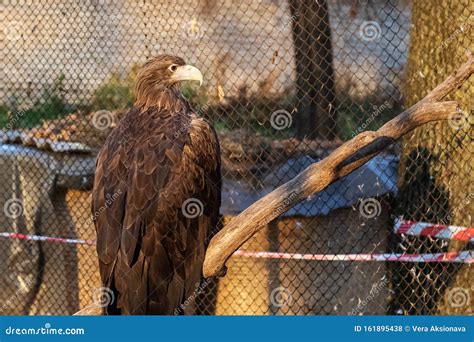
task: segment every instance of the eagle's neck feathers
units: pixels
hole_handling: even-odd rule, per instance
[[[160,87],[148,87],[144,89],[137,89],[135,105],[136,107],[141,108],[142,111],[146,111],[152,107],[172,112],[179,113],[190,111],[190,106],[188,102],[181,94],[178,85],[172,85],[174,86]]]

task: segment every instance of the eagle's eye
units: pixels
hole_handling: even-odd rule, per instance
[[[178,66],[179,65],[173,64],[169,67],[169,69],[171,72],[175,72],[177,70]]]

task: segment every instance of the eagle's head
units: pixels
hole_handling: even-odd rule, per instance
[[[200,71],[196,67],[186,64],[182,58],[168,55],[159,55],[148,59],[140,69],[137,75],[137,79],[135,89],[136,101],[136,105],[141,106],[150,106],[158,103],[162,100],[163,96],[171,96],[179,93],[179,86],[182,81],[199,81],[201,85],[203,78]]]

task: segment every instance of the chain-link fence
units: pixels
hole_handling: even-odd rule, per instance
[[[362,131],[375,129],[421,97],[457,67],[445,56],[454,46],[472,50],[471,35],[474,10],[468,2],[459,1],[459,15],[448,24],[444,15],[435,23],[428,14],[438,4],[427,2],[423,9],[407,0],[245,0],[241,1],[73,0],[4,0],[0,6],[2,81],[0,91],[0,175],[0,201],[4,215],[0,215],[1,314],[71,314],[99,300],[101,288],[90,207],[90,195],[97,151],[133,102],[133,89],[137,68],[148,57],[164,53],[180,56],[201,70],[206,80],[201,88],[183,84],[183,94],[216,129],[221,143],[223,184],[221,213],[223,224],[257,200]],[[472,313],[472,234],[472,150],[472,126],[457,122],[443,125],[444,133],[439,137],[417,131],[403,144],[396,143],[360,169],[291,209],[249,240],[229,261],[225,278],[204,280],[197,293],[199,314],[401,314]],[[468,81],[459,100],[466,111],[472,110],[472,81]],[[415,48],[412,42],[432,30],[441,40]],[[405,87],[417,77],[436,81]],[[407,220],[429,223],[424,230]],[[448,154],[452,157],[435,160],[439,154]],[[444,65],[443,77],[434,77]],[[444,255],[452,261],[440,261]]]

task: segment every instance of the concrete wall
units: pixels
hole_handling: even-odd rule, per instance
[[[123,0],[16,0],[2,2],[0,14],[0,61],[1,67],[0,102],[11,102],[15,96],[20,98],[20,102],[27,105],[49,84],[62,73],[66,76],[64,91],[67,99],[74,102],[88,99],[92,91],[109,78],[111,72],[126,73],[133,64],[143,62],[148,55],[167,53],[180,55],[203,70],[210,93],[215,94],[219,85],[226,95],[235,95],[240,87],[245,86],[252,91],[257,91],[264,85],[266,93],[282,92],[293,85],[294,73],[294,60],[291,33],[291,19],[286,0],[227,0],[153,1]],[[355,15],[351,15],[351,1],[329,0],[338,88],[349,87],[352,96],[364,96],[375,92],[381,86],[389,95],[399,83],[399,74],[406,59],[409,23],[409,7],[403,0],[396,8],[375,2],[369,10],[363,6]],[[380,23],[381,33],[379,38],[369,42],[362,40],[359,31],[361,22],[373,19]]]

